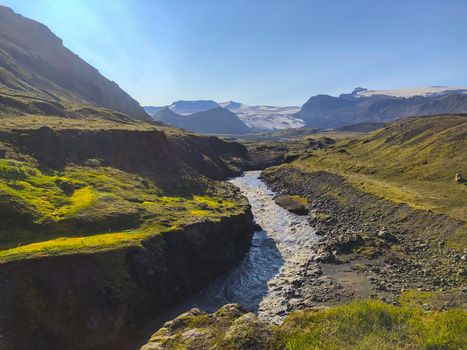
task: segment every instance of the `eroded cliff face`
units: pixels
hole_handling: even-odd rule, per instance
[[[223,218],[216,222],[203,222],[190,225],[184,228],[153,237],[143,242],[141,246],[116,249],[93,254],[79,254],[50,257],[33,260],[21,260],[0,265],[0,307],[2,314],[0,321],[0,349],[56,349],[125,348],[124,343],[133,341],[132,334],[144,325],[145,321],[173,305],[182,298],[195,292],[233,265],[249,249],[253,223],[250,208],[246,205],[243,214]]]
[[[38,129],[20,130],[12,130],[0,133],[0,138],[17,148],[22,152],[30,155],[46,166],[54,168],[60,168],[70,163],[77,164],[85,164],[90,160],[98,160],[100,165],[113,167],[126,171],[146,174],[151,173],[155,174],[161,172],[175,176],[180,176],[187,172],[187,165],[202,175],[215,180],[223,180],[230,176],[238,175],[238,170],[230,167],[226,161],[236,157],[241,158],[246,157],[247,152],[244,146],[237,143],[223,141],[214,137],[205,137],[183,133],[179,135],[172,135],[168,137],[164,131],[156,130],[90,130],[70,129],[56,130],[45,126]]]

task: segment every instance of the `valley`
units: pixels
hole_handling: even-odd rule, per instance
[[[467,88],[443,86],[376,90],[361,88],[336,96],[325,94],[314,95],[300,107],[294,104],[273,105],[215,101],[211,99],[176,100],[158,99],[145,83],[157,80],[125,55],[112,57],[134,70],[126,83],[154,99],[145,107],[70,49],[46,26],[0,5],[0,350],[197,350],[420,349],[459,350],[467,347]],[[119,51],[132,35],[122,35],[118,41],[106,34],[100,50]],[[84,34],[79,37],[93,53],[99,51]],[[253,80],[245,79],[242,86],[254,95]],[[210,96],[224,100],[233,91],[224,86],[225,93]],[[131,22],[121,22],[122,28],[137,26]],[[185,85],[175,80],[166,88]],[[171,65],[181,58],[175,53]],[[105,70],[117,75],[119,69]],[[143,40],[140,49],[151,42]]]

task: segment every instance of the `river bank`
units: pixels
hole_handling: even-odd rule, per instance
[[[412,296],[416,299],[424,294],[426,300],[419,301],[424,309],[446,309],[456,306],[466,306],[465,269],[466,256],[449,248],[443,240],[443,232],[459,229],[461,223],[443,216],[420,210],[415,211],[404,204],[395,204],[372,195],[358,191],[338,175],[325,172],[305,172],[292,166],[285,166],[263,172],[262,179],[276,192],[306,197],[310,202],[309,222],[323,238],[310,251],[309,269],[314,270],[314,278],[301,280],[300,299],[296,308],[307,308],[333,304],[351,300],[372,298],[396,304]],[[323,290],[321,279],[329,280],[329,285]]]

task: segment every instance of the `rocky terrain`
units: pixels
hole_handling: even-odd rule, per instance
[[[420,118],[394,123],[366,137],[349,143],[341,142],[320,150],[309,151],[307,155],[290,164],[265,170],[263,178],[276,192],[306,197],[309,201],[309,222],[323,238],[310,253],[310,260],[303,268],[295,296],[300,302],[300,307],[318,306],[322,303],[371,297],[396,303],[409,291],[420,291],[427,299],[423,304],[424,308],[448,308],[454,306],[465,306],[467,289],[465,289],[467,257],[465,249],[465,202],[461,193],[465,191],[463,184],[456,183],[451,175],[463,170],[458,165],[465,163],[464,156],[466,121],[465,116],[442,116],[424,120]],[[401,197],[405,194],[390,187],[391,182],[402,180],[406,190],[413,193],[420,188],[420,181],[426,182],[423,188],[433,191],[431,197]],[[405,159],[404,154],[393,150],[402,143],[410,144],[412,151]],[[429,201],[436,197],[441,190],[444,196],[436,202],[436,208]],[[311,269],[313,278],[308,278]],[[366,156],[364,165],[360,163]],[[393,159],[400,163],[392,164]]]
[[[246,151],[241,145],[184,133],[178,130],[138,123],[124,125],[107,121],[69,120],[64,117],[4,117],[5,123],[0,132],[1,157],[0,162],[0,218],[4,224],[0,229],[0,296],[2,347],[10,349],[45,348],[52,349],[72,349],[105,348],[116,342],[130,342],[145,321],[198,290],[234,264],[249,248],[253,226],[249,205],[233,186],[217,182],[239,172],[227,159],[244,156]],[[40,121],[49,126],[33,127],[36,118]],[[67,315],[73,315],[73,320],[65,321]]]

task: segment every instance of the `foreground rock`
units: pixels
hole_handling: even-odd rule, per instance
[[[254,315],[243,310],[239,305],[233,304],[227,304],[212,315],[198,309],[193,309],[168,322],[152,336],[148,343],[141,348],[141,350],[185,349],[198,350],[210,349],[253,350],[259,350],[272,348],[274,341],[273,331],[272,326],[265,322],[260,321]]]
[[[299,196],[283,195],[279,195],[274,198],[275,203],[279,205],[290,212],[299,215],[304,215],[308,214],[308,209],[305,207],[308,203],[307,199]]]

